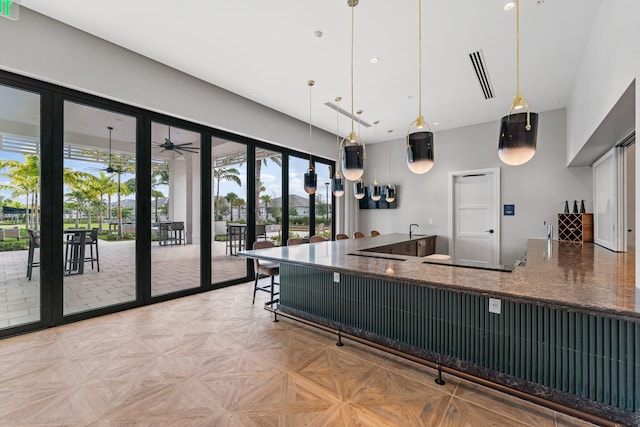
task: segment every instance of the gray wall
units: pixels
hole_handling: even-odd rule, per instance
[[[225,130],[280,145],[308,152],[308,124],[278,112],[120,47],[22,7],[19,21],[0,20],[0,68],[85,92]],[[317,128],[314,132],[314,154],[331,159],[336,159],[335,136]],[[202,60],[210,63],[212,67],[234,66],[231,64],[218,64],[203,51]]]
[[[528,238],[545,238],[544,220],[554,225],[554,235],[557,239],[557,213],[562,212],[564,200],[586,200],[587,212],[592,210],[592,171],[590,167],[569,168],[565,167],[566,157],[566,118],[565,109],[540,113],[538,131],[538,145],[536,154],[532,160],[521,166],[508,166],[499,161],[497,153],[499,117],[493,122],[435,133],[435,164],[432,170],[424,175],[414,175],[407,169],[403,139],[392,143],[390,156],[388,143],[372,144],[367,147],[367,163],[365,180],[368,184],[372,182],[375,167],[379,183],[385,184],[389,181],[388,165],[390,161],[393,184],[399,185],[398,208],[394,210],[360,210],[360,229],[365,232],[375,228],[383,233],[399,232],[408,233],[409,223],[420,224],[417,234],[438,234],[437,252],[447,254],[449,229],[448,206],[448,172],[453,171],[501,167],[501,214],[503,204],[515,204],[515,216],[501,216],[501,263],[510,264],[524,255]]]

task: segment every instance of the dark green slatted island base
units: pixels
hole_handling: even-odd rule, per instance
[[[411,242],[407,235],[393,234],[373,237],[243,252],[242,256],[280,262],[280,296],[276,312],[293,316],[471,375],[606,419],[629,425],[640,425],[640,290],[635,287],[635,253],[615,253],[590,243],[581,244],[533,239],[528,242],[526,266],[518,266],[509,272],[496,265],[486,269],[457,266],[448,261],[431,262],[428,258],[376,252],[371,248]],[[500,299],[500,314],[489,313],[489,298]]]

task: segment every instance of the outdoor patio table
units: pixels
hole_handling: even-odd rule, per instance
[[[64,234],[66,235],[65,262],[65,275],[83,274],[84,272],[85,249],[86,239],[86,233],[92,231],[87,229],[65,229]]]

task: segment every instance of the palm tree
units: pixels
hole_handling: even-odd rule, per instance
[[[151,184],[151,194],[155,202],[154,206],[154,210],[155,222],[158,223],[158,198],[165,197],[163,193],[156,188],[159,186],[168,186],[170,178],[169,171],[168,169],[156,169],[152,171]]]
[[[268,205],[272,200],[271,196],[267,194],[265,194],[260,196],[260,200],[264,203],[265,207],[265,220],[269,221],[268,220]],[[257,216],[256,218],[256,222],[258,220]]]
[[[265,190],[260,180],[261,176],[261,169],[264,163],[265,167],[269,159],[279,166],[282,167],[281,159],[278,154],[270,157],[259,158],[256,155],[255,170],[255,176],[256,178],[254,183],[255,185],[255,214],[256,220],[259,218],[260,212],[259,204],[260,200],[260,193]]]
[[[238,219],[241,219],[241,214],[242,208],[246,203],[244,199],[237,197],[232,203],[232,207],[234,206],[238,208]]]
[[[5,185],[0,187],[14,190],[11,196],[25,196],[27,201],[26,206],[26,215],[25,219],[27,228],[32,228],[37,229],[39,225],[38,215],[39,211],[38,203],[40,178],[40,158],[36,155],[25,155],[25,162],[21,162],[14,160],[0,160],[0,169],[9,169],[9,172],[3,174],[11,179],[11,185]]]
[[[229,203],[231,207],[231,210],[230,221],[233,221],[233,207],[236,206],[235,204],[239,197],[236,193],[230,192],[225,197],[225,198]]]
[[[164,195],[161,191],[153,189],[152,188],[151,193],[151,194],[154,199],[154,213],[155,221],[153,222],[157,223],[159,222],[158,217],[158,199],[162,197],[164,197]]]
[[[98,215],[99,219],[99,230],[102,231],[103,229],[103,199],[106,194],[110,205],[110,198],[111,194],[115,194],[117,191],[117,187],[116,183],[111,175],[105,174],[104,172],[100,172],[100,174],[94,182],[95,189],[99,195]],[[110,217],[110,206],[108,206],[108,213]]]
[[[213,169],[213,176],[216,181],[216,193],[214,203],[214,210],[215,214],[217,214],[213,216],[216,217],[218,213],[219,203],[218,204],[219,196],[219,189],[221,181],[228,181],[235,182],[238,186],[242,186],[242,182],[240,178],[240,171],[235,168],[228,168],[221,167]]]

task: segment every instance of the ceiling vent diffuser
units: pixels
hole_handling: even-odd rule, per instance
[[[473,66],[476,76],[482,90],[485,99],[490,99],[495,97],[494,93],[488,73],[485,64],[484,58],[482,50],[478,50],[480,51],[473,52],[469,54],[469,57]]]

